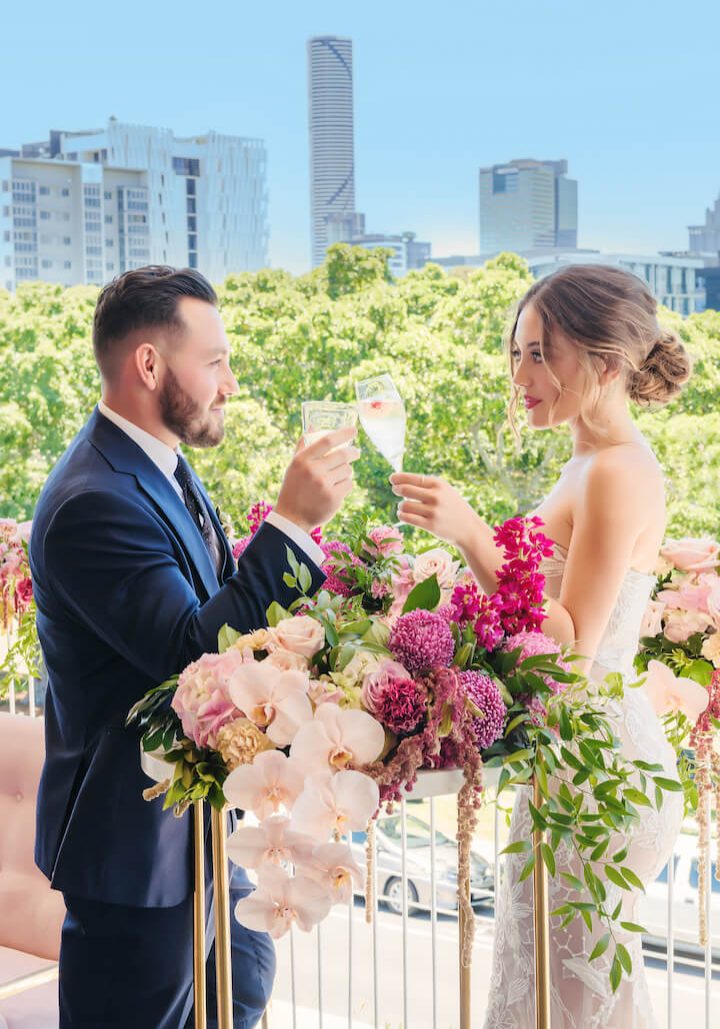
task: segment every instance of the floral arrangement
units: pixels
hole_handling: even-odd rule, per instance
[[[35,627],[35,606],[28,557],[28,545],[31,527],[31,521],[19,523],[13,519],[0,519],[0,631],[0,696],[3,696],[10,680],[25,679],[30,675],[37,675],[40,659],[40,650]]]
[[[720,728],[720,544],[710,537],[668,540],[661,549],[656,584],[644,620],[640,651],[635,661],[638,671],[647,673],[645,687],[649,691],[657,713],[664,719],[666,733],[681,757],[679,765],[686,792],[687,811],[696,815],[699,829],[698,852],[698,899],[700,942],[705,945],[707,936],[705,896],[713,801],[716,821],[716,876],[720,877],[720,759],[715,731]]]
[[[285,583],[299,592],[287,611],[274,602],[267,611],[267,624],[243,636],[226,625],[219,634],[218,653],[204,655],[137,703],[127,718],[141,725],[145,751],[161,751],[172,767],[165,782],[145,792],[148,800],[165,793],[164,806],[181,815],[194,800],[205,798],[220,809],[225,803],[254,813],[259,825],[238,827],[227,842],[230,857],[257,873],[258,888],[237,904],[235,915],[246,926],[280,936],[294,923],[306,930],[326,916],[332,904],[346,901],[362,873],[342,836],[366,828],[383,804],[391,805],[411,791],[421,769],[463,769],[458,825],[459,863],[458,904],[467,910],[470,846],[481,796],[481,763],[501,765],[499,789],[537,779],[543,801],[530,807],[534,826],[548,835],[539,849],[529,840],[517,841],[510,849],[527,851],[524,878],[540,859],[555,876],[554,853],[561,839],[571,838],[583,861],[585,878],[574,880],[579,899],[555,914],[606,921],[609,941],[619,911],[608,911],[598,865],[610,864],[613,880],[629,890],[639,883],[620,852],[606,856],[612,835],[626,830],[637,816],[638,788],[682,789],[681,784],[621,759],[612,728],[602,716],[603,700],[623,687],[616,682],[589,692],[587,681],[573,669],[574,655],[562,655],[557,643],[542,633],[544,580],[539,567],[552,548],[537,519],[512,519],[495,529],[495,541],[505,554],[496,592],[486,596],[450,554],[438,548],[412,556],[397,528],[358,521],[347,541],[320,541],[326,556],[324,589],[309,597],[310,575],[289,550]],[[628,952],[618,941],[611,976],[614,988],[630,966]],[[473,918],[467,918],[462,960],[470,963]],[[256,504],[249,522],[255,532],[269,508]]]

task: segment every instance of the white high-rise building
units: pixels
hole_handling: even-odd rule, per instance
[[[533,249],[562,247],[572,249],[577,248],[577,181],[567,178],[567,161],[538,161],[530,159],[519,159],[507,164],[481,168],[479,175],[479,220],[480,252],[493,253],[505,250],[515,252]]]
[[[705,224],[688,227],[689,237],[689,249],[693,252],[716,254],[720,253],[720,194],[711,208],[707,208],[705,214]]]
[[[68,286],[83,283],[99,285],[123,271],[147,264],[151,260],[147,175],[144,171],[104,167],[100,165],[38,158],[7,157],[0,157],[0,287],[13,291],[18,283],[41,280]]]
[[[329,241],[328,218],[352,218],[355,212],[353,97],[353,60],[351,39],[332,36],[319,36],[308,40],[311,221],[311,254],[313,268],[322,263]]]
[[[49,141],[24,145],[21,155],[0,157],[0,284],[12,289],[18,280],[40,279],[67,284],[83,282],[101,283],[126,270],[151,262],[199,268],[211,281],[218,282],[231,273],[258,269],[268,264],[268,208],[265,147],[263,141],[213,133],[178,139],[168,129],[123,124],[112,118],[104,130],[81,132],[52,132]]]

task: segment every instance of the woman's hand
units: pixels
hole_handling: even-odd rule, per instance
[[[403,473],[395,473],[389,477],[395,494],[404,498],[398,509],[398,517],[404,523],[420,527],[463,550],[466,543],[473,539],[482,523],[479,517],[456,489],[440,478],[432,476]]]

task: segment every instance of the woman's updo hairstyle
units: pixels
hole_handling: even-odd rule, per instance
[[[691,360],[677,334],[673,330],[661,328],[657,320],[657,302],[644,282],[633,274],[614,266],[592,265],[570,265],[535,282],[519,303],[507,341],[508,354],[514,349],[518,319],[523,309],[531,303],[540,318],[543,328],[542,351],[547,345],[554,330],[560,330],[578,349],[578,358],[586,373],[582,410],[583,417],[593,424],[593,411],[601,395],[599,376],[608,367],[619,367],[627,394],[632,401],[643,406],[666,404],[678,395],[690,376]],[[511,421],[518,399],[516,394],[510,411]]]

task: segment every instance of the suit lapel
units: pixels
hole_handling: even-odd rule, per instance
[[[218,590],[219,586],[217,574],[199,531],[185,505],[167,478],[141,448],[123,430],[102,416],[96,408],[88,423],[88,439],[101,452],[116,471],[133,476],[142,490],[153,502],[166,522],[173,528],[205,588],[207,595],[211,598]]]

